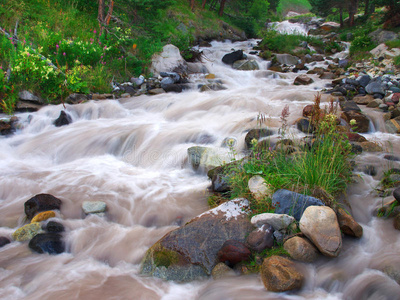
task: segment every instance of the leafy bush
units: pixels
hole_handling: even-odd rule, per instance
[[[357,53],[366,52],[371,50],[376,46],[369,36],[367,35],[362,35],[355,37],[351,44],[350,49],[350,55],[353,55]]]

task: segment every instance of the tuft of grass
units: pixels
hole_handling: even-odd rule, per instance
[[[277,13],[283,16],[287,14],[290,11],[294,11],[302,13],[309,13],[312,7],[309,2],[308,0],[280,0],[277,9]]]

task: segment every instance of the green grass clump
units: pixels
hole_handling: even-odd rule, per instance
[[[400,48],[400,39],[395,39],[397,40],[390,40],[385,42],[386,45],[390,48]]]
[[[400,67],[400,56],[396,56],[394,59],[394,64],[398,67]]]
[[[277,13],[281,15],[285,15],[290,11],[294,11],[302,13],[307,13],[311,10],[312,6],[310,4],[308,0],[280,0],[279,4],[277,8]]]
[[[349,161],[353,156],[350,143],[344,134],[336,130],[337,117],[331,113],[324,113],[319,108],[318,96],[317,95],[314,115],[318,116],[311,120],[315,128],[312,143],[297,143],[283,138],[274,150],[266,146],[261,147],[255,140],[253,152],[243,165],[233,165],[234,170],[229,171],[235,175],[230,177],[231,198],[244,197],[250,200],[253,213],[273,212],[274,208],[271,203],[270,197],[275,190],[286,189],[304,194],[317,196],[329,205],[335,204],[334,196],[343,193],[351,180],[352,168]],[[248,189],[248,180],[255,175],[263,176],[272,194],[263,199],[255,200]],[[281,130],[281,135],[285,135],[285,124]],[[285,120],[285,116],[283,111],[281,120]]]

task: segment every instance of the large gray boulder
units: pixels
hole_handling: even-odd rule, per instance
[[[238,60],[233,63],[233,69],[246,71],[251,70],[258,70],[260,69],[258,63],[254,60]]]
[[[287,190],[281,189],[274,193],[272,197],[272,203],[275,208],[275,213],[280,214],[287,214],[293,216],[296,220],[300,220],[301,216],[308,206],[324,206],[324,203],[320,200],[311,196],[307,196]]]
[[[381,29],[377,29],[369,34],[369,35],[373,41],[377,44],[380,44],[385,42],[389,40],[394,40],[399,38],[398,34],[394,32],[390,31],[383,30]]]
[[[299,60],[299,58],[295,56],[288,54],[276,54],[275,56],[278,63],[281,64],[290,65],[294,65],[298,64]]]
[[[227,240],[234,240],[244,243],[247,237],[254,228],[251,224],[248,217],[249,201],[243,198],[229,201],[196,217],[183,226],[167,234],[152,246],[147,252],[142,263],[141,273],[145,275],[149,275],[168,280],[183,281],[189,281],[211,275],[212,270],[218,263],[218,252]]]
[[[179,48],[171,44],[168,44],[163,47],[163,51],[158,54],[154,54],[152,58],[152,63],[150,69],[154,74],[158,74],[161,72],[171,72],[175,68],[187,64],[183,58],[180,53]]]
[[[307,236],[319,250],[323,255],[330,257],[337,257],[341,251],[342,245],[342,239],[338,221],[335,212],[330,208],[326,206],[309,206],[304,212],[299,223],[301,232]]]

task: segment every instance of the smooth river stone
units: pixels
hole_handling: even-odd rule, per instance
[[[324,206],[309,206],[304,212],[300,221],[300,229],[314,244],[323,255],[330,257],[337,257],[341,251],[342,241],[341,233],[335,212],[331,208]]]

